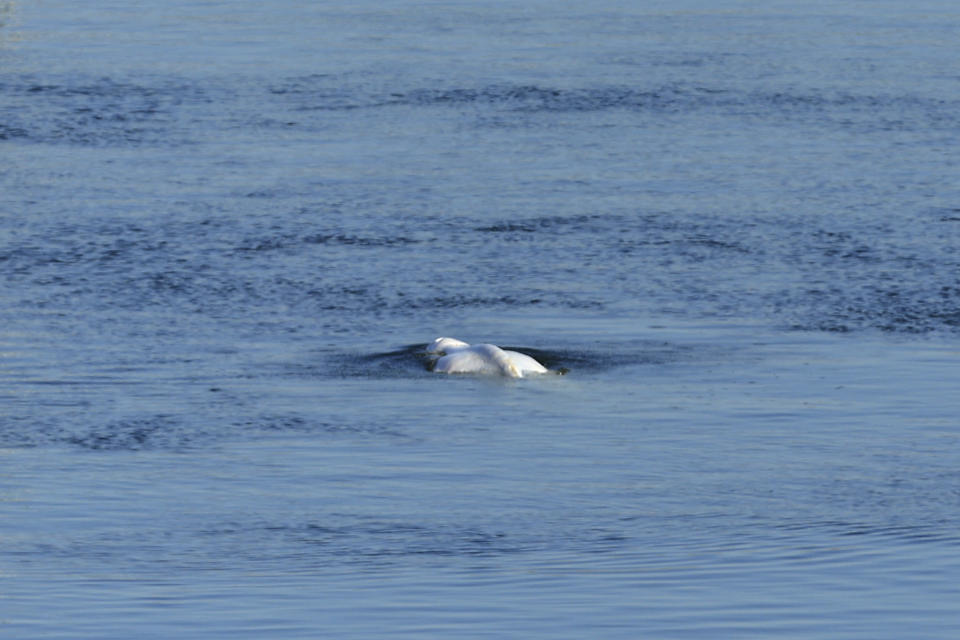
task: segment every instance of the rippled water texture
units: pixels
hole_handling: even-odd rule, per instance
[[[13,638],[246,637],[424,638],[954,638],[960,633],[960,440],[960,196],[958,182],[960,16],[949,2],[787,2],[719,7],[714,3],[398,2],[165,3],[157,6],[0,2],[0,636]],[[515,380],[429,372],[422,348],[441,334],[516,349],[568,374]]]

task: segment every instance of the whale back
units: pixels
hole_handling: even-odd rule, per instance
[[[430,353],[451,353],[455,351],[467,348],[471,345],[467,343],[453,338],[445,337],[438,337],[427,347],[426,351]]]
[[[527,373],[545,373],[548,371],[543,365],[533,358],[525,354],[514,351],[504,350],[504,352],[519,371]]]
[[[522,371],[518,368],[509,355],[497,346],[490,344],[479,344],[455,349],[437,360],[433,368],[434,372],[449,373],[479,373],[498,374],[510,377],[519,378],[523,377]]]
[[[517,378],[524,377],[521,371],[516,365],[508,353],[496,346],[491,344],[479,344],[471,347],[486,358],[505,376]]]

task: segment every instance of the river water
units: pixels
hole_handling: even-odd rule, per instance
[[[14,638],[723,638],[955,638],[960,632],[960,173],[960,14],[950,2],[549,2],[171,2],[154,5],[0,1],[0,636]],[[424,368],[422,345],[441,335],[517,348],[566,373],[517,380],[434,374]]]

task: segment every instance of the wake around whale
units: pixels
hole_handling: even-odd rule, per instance
[[[515,351],[505,350],[493,344],[478,344],[472,345],[456,339],[445,337],[441,337],[434,340],[427,348],[428,353],[437,357],[432,368],[433,372],[448,373],[475,373],[501,375],[516,378],[522,378],[529,374],[549,373],[549,370],[532,357]]]

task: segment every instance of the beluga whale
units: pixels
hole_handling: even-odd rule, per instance
[[[500,375],[513,378],[522,378],[529,374],[541,374],[550,372],[547,368],[530,356],[514,351],[502,349],[496,345],[485,343],[472,345],[454,338],[439,337],[427,346],[427,353],[436,358],[431,370],[440,373],[472,373]]]

